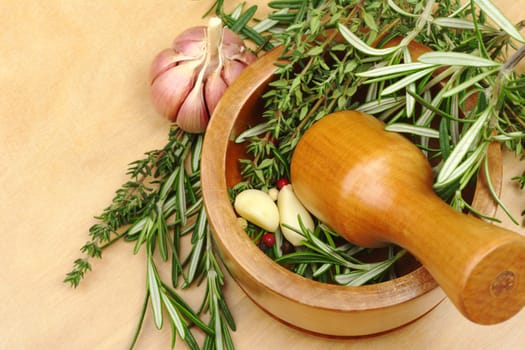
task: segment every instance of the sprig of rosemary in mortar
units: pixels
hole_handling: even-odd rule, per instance
[[[525,128],[523,109],[525,101],[524,76],[513,73],[513,67],[523,56],[523,47],[503,64],[505,53],[524,39],[489,0],[472,1],[463,5],[458,1],[437,2],[433,1],[282,1],[268,3],[275,11],[256,25],[263,28],[269,21],[287,21],[278,31],[274,29],[266,42],[283,46],[285,64],[278,64],[276,79],[265,96],[265,122],[249,129],[238,138],[237,142],[247,142],[252,158],[242,160],[244,181],[232,189],[232,196],[246,188],[271,189],[280,177],[287,177],[291,154],[301,135],[313,122],[334,111],[345,109],[358,109],[377,116],[386,122],[388,130],[406,133],[434,163],[436,178],[434,189],[445,200],[458,210],[469,210],[477,214],[464,197],[463,190],[474,183],[478,173],[483,170],[488,176],[487,149],[489,143],[495,141],[503,144],[518,156],[522,154]],[[313,232],[302,229],[307,248],[285,255],[279,247],[282,236],[276,232],[277,245],[266,253],[284,265],[295,264],[295,272],[314,279],[354,285],[355,280],[345,278],[356,271],[373,270],[369,265],[347,273],[340,272],[347,267],[334,258],[334,251],[346,251],[346,243],[337,242],[337,234],[327,233],[321,226]],[[435,52],[422,55],[419,62],[412,62],[409,44],[414,41],[427,45]],[[249,225],[247,231],[256,243],[263,232]],[[253,16],[253,7],[243,12],[239,6],[235,12],[237,18]],[[473,94],[477,99],[474,109],[469,109],[466,103]],[[491,188],[492,194],[507,214],[515,221]],[[361,283],[377,279],[384,270]],[[251,30],[240,31],[253,38]],[[399,38],[400,42],[380,47]],[[392,262],[392,249],[386,262]],[[343,40],[334,40],[335,35],[341,35]],[[229,18],[218,8],[217,13]]]

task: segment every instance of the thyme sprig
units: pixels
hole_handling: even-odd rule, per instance
[[[102,252],[111,244],[122,239],[133,243],[135,255],[142,249],[146,249],[146,292],[137,327],[129,349],[135,347],[149,304],[151,309],[155,326],[160,329],[165,322],[165,313],[172,329],[172,347],[178,337],[191,349],[200,349],[193,334],[195,326],[204,331],[206,348],[212,347],[232,349],[230,330],[235,330],[235,325],[225,301],[222,288],[224,281],[220,265],[216,259],[202,198],[200,184],[200,158],[203,136],[186,134],[175,126],[169,132],[168,143],[161,149],[147,152],[143,159],[132,162],[127,172],[129,179],[116,193],[111,203],[97,218],[97,223],[90,228],[90,240],[80,249],[86,256],[75,261],[73,270],[66,275],[65,282],[77,287],[87,271],[91,270],[91,258],[102,258]],[[194,311],[176,291],[180,288],[187,288],[200,283],[206,281],[207,286],[200,310]],[[171,265],[170,281],[165,281],[159,272],[158,260]],[[182,256],[181,247],[185,235],[190,235],[191,250],[187,256]],[[203,320],[206,315],[214,322],[209,324]]]
[[[99,221],[89,228],[90,240],[83,245],[80,250],[85,253],[85,257],[77,259],[74,264],[74,269],[67,274],[65,281],[75,287],[80,283],[86,272],[92,269],[90,259],[95,258],[101,258],[103,250],[118,240],[129,235],[133,236],[146,221],[145,214],[154,209],[157,196],[154,190],[154,182],[172,172],[177,165],[175,162],[181,155],[190,140],[179,130],[175,128],[170,130],[168,142],[163,149],[146,152],[144,158],[130,163],[127,173],[130,179],[117,190],[110,206],[104,209],[102,213],[94,218]],[[128,226],[135,222],[133,228]],[[139,220],[140,224],[135,224]]]

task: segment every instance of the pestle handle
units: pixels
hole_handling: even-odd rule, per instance
[[[481,324],[493,324],[509,319],[525,305],[525,237],[513,232],[456,211],[434,194],[432,187],[432,177],[430,165],[419,149],[401,135],[385,131],[383,123],[371,116],[355,111],[346,111],[332,114],[315,123],[302,137],[293,154],[291,165],[291,179],[296,195],[310,212],[348,240],[359,245],[371,247],[391,242],[407,249],[425,266],[455,305],[468,319]]]
[[[412,210],[410,218],[402,228],[388,225],[384,228],[389,241],[406,248],[425,266],[458,309],[470,320],[482,324],[492,324],[502,322],[520,311],[525,304],[525,238],[511,231],[458,212],[453,209],[436,196],[412,197],[418,204],[406,208]]]

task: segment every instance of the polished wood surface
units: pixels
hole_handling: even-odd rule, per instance
[[[115,190],[127,179],[125,173],[128,163],[141,157],[144,151],[164,146],[169,123],[156,114],[149,99],[148,76],[149,63],[159,50],[169,45],[176,33],[191,25],[205,23],[201,17],[212,1],[199,0],[155,1],[3,1],[0,5],[0,83],[2,94],[0,101],[0,214],[1,248],[0,293],[0,349],[127,349],[134,331],[145,291],[145,257],[143,251],[133,256],[131,244],[119,243],[106,250],[103,260],[94,263],[93,270],[75,291],[61,282],[79,253],[78,249],[88,238],[87,230],[95,221],[92,217],[109,204]],[[341,339],[317,337],[284,325],[260,310],[229,277],[226,296],[238,325],[233,337],[238,349],[466,349],[523,349],[525,315],[523,311],[504,323],[488,327],[469,323],[447,299],[421,319],[397,330],[372,337]],[[503,199],[517,218],[525,205],[523,194],[509,178],[523,171],[525,166],[509,154],[505,154]],[[156,330],[149,312],[136,349],[168,349],[171,341],[170,328]],[[497,1],[514,22],[525,18],[522,4],[513,0]],[[185,290],[184,294],[192,305],[199,303],[201,290]],[[501,212],[497,212],[505,227],[516,228]],[[248,1],[260,4],[263,10],[266,0]],[[178,342],[175,349],[184,349],[183,343]],[[170,274],[168,266],[161,273]]]
[[[508,319],[521,310],[525,303],[525,238],[519,234],[455,211],[432,191],[432,169],[424,154],[402,135],[385,131],[383,122],[367,114],[356,111],[344,111],[331,114],[314,124],[303,136],[296,147],[291,164],[291,181],[297,196],[311,213],[350,241],[366,247],[378,247],[389,241],[406,248],[422,262],[456,306],[469,319],[480,324],[494,324]]]

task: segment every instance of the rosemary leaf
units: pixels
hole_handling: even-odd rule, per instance
[[[453,172],[463,159],[465,155],[472,147],[476,139],[479,135],[491,116],[492,111],[489,107],[480,115],[474,124],[472,124],[462,138],[454,148],[449,157],[445,162],[437,177],[436,185],[446,182]]]
[[[456,181],[462,176],[470,169],[472,169],[474,165],[478,163],[482,158],[486,149],[487,144],[483,144],[476,148],[462,163],[458,165],[445,181],[441,182],[438,181],[434,183],[434,189],[439,190],[446,186],[448,186],[452,183]]]
[[[430,128],[419,126],[403,123],[393,123],[395,124],[390,124],[385,127],[385,130],[393,132],[404,133],[433,138],[440,138],[440,132]]]
[[[186,338],[185,324],[184,326],[181,316],[176,309],[169,298],[165,293],[161,293],[162,302],[166,309],[170,318],[170,319],[174,326],[176,331],[180,335],[182,339]]]
[[[338,28],[342,36],[351,44],[358,50],[368,55],[373,56],[382,56],[390,54],[395,52],[398,48],[397,46],[383,49],[374,48],[368,45],[364,42],[357,36],[347,27],[339,23]]]
[[[433,24],[444,27],[448,27],[452,28],[461,29],[475,30],[476,28],[475,24],[471,21],[466,19],[453,18],[447,17],[441,17],[439,18],[435,18],[432,22]],[[482,25],[478,25],[477,27],[479,30],[490,31],[495,31],[495,29],[491,27]]]
[[[488,67],[501,66],[502,64],[489,59],[487,59],[471,54],[456,52],[429,52],[421,55],[418,59],[422,63],[438,65],[454,65],[459,66],[482,67]]]
[[[406,73],[410,73],[414,71],[420,71],[425,69],[434,68],[438,65],[433,64],[418,62],[408,63],[391,65],[383,67],[376,68],[363,72],[358,73],[357,76],[366,78],[383,77],[387,79],[392,76],[397,77],[401,76]]]
[[[252,18],[256,12],[257,10],[257,6],[253,5],[255,6],[252,6],[239,16],[235,18],[235,24],[234,24],[229,28],[233,31],[236,32],[240,32]]]
[[[152,259],[150,256],[147,261],[147,281],[148,291],[151,297],[151,301],[154,317],[155,325],[158,329],[162,329],[163,320],[161,302],[160,289],[159,289],[157,273]]]
[[[463,91],[464,91],[471,88],[471,87],[489,76],[493,75],[500,70],[497,68],[495,69],[486,71],[480,74],[476,75],[469,79],[457,85],[453,88],[446,91],[443,95],[444,98],[449,97],[455,95],[457,95]]]
[[[392,95],[391,94],[410,85],[426,76],[428,76],[438,67],[431,67],[416,72],[409,75],[397,81],[393,84],[384,89],[381,93],[382,96]]]
[[[525,43],[525,38],[521,34],[516,28],[495,5],[492,1],[488,0],[473,0],[493,21],[501,28],[512,37],[518,41]]]
[[[384,261],[374,264],[373,268],[366,270],[355,270],[349,273],[337,275],[335,278],[338,283],[349,286],[359,286],[364,284],[376,278],[383,273],[388,269],[401,257],[407,252],[401,249],[394,257]]]

